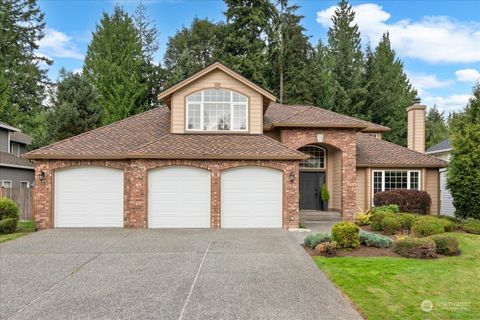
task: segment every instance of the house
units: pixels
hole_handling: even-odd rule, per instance
[[[439,168],[440,174],[440,200],[441,214],[452,216],[456,215],[455,214],[455,208],[453,205],[453,198],[450,192],[447,188],[447,168]],[[448,139],[447,139],[427,149],[426,154],[433,156],[445,161],[450,162],[450,155],[452,148]]]
[[[18,129],[9,125],[0,122],[0,187],[7,188],[29,188],[33,186],[34,180],[34,165],[29,161],[21,157],[26,151],[26,146],[31,144],[32,138],[29,136],[23,133]]]
[[[221,64],[214,63],[161,93],[159,97],[166,105],[27,153],[27,158],[36,160],[36,183],[34,193],[34,216],[41,228],[66,227],[207,228],[284,228],[299,227],[299,210],[323,210],[319,195],[322,184],[326,184],[331,196],[327,209],[341,212],[343,219],[351,220],[359,207],[370,208],[374,192],[397,188],[424,189],[433,197],[432,214],[439,212],[439,178],[438,169],[447,165],[444,161],[424,154],[424,127],[425,107],[417,103],[408,109],[409,127],[409,149],[382,140],[382,136],[389,128],[316,107],[304,105],[285,105],[277,103],[274,95]]]

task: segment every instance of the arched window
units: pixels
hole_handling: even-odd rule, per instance
[[[307,145],[298,149],[300,151],[311,156],[309,157],[311,158],[303,160],[300,164],[300,168],[307,169],[326,169],[326,154],[325,149],[318,146],[311,145]]]
[[[248,121],[247,117],[248,111],[248,98],[234,91],[222,89],[207,89],[195,93],[188,96],[186,100],[187,104],[187,120],[186,129],[192,131],[247,131],[248,127]]]

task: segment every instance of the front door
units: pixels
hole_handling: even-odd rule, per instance
[[[327,208],[323,208],[323,203],[321,200],[321,188],[325,181],[325,172],[300,172],[300,210],[324,210]]]

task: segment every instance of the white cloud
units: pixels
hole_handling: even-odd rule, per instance
[[[480,72],[474,69],[462,69],[455,72],[456,77],[457,75],[457,80],[463,82],[475,82],[479,80],[480,78]]]
[[[72,41],[72,38],[68,36],[64,33],[54,29],[48,28],[47,27],[45,37],[39,41],[39,54],[42,55],[55,58],[69,58],[81,60],[83,59],[83,54],[78,51],[78,50]]]
[[[437,96],[427,96],[422,99],[422,103],[423,103],[429,106],[437,105],[440,109],[445,111],[449,113],[453,111],[459,111],[463,109],[467,104],[472,95],[462,95],[456,94],[449,96],[445,97]]]
[[[392,15],[384,10],[380,5],[370,3],[353,6],[356,14],[355,20],[365,40],[369,40],[373,45],[377,44],[383,33],[388,31],[393,48],[397,51],[400,56],[416,58],[433,63],[451,63],[460,62],[464,63],[480,61],[480,23],[460,22],[448,17],[440,16],[424,17],[419,21],[403,20],[393,23],[387,23]],[[331,17],[335,11],[335,7],[330,7],[317,13],[317,22],[326,28],[332,25]]]
[[[407,75],[412,84],[418,91],[419,95],[423,94],[425,89],[443,88],[448,86],[452,84],[452,80],[443,80],[439,79],[436,75],[431,74],[419,73],[407,71]]]

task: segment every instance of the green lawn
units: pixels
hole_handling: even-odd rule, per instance
[[[35,231],[35,222],[33,221],[20,221],[18,224],[17,229],[15,233],[7,234],[0,234],[0,243],[15,239],[22,236],[30,233]]]
[[[342,257],[332,258],[314,257],[315,262],[340,289],[352,300],[368,319],[480,319],[480,235],[457,233],[450,233],[459,239],[462,255],[455,257],[447,257],[434,260],[424,260],[388,257]],[[425,312],[421,310],[420,305],[423,300],[430,300],[434,304],[432,312]]]

